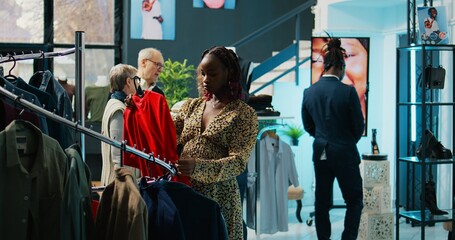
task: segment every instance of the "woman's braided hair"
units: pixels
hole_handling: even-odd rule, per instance
[[[210,54],[215,56],[218,58],[228,71],[228,80],[229,86],[224,93],[225,96],[219,96],[221,97],[225,97],[230,100],[242,99],[241,77],[241,71],[238,58],[236,54],[233,50],[225,48],[224,46],[214,46],[209,49],[205,50],[202,54],[201,59]],[[202,84],[202,78],[200,69],[198,68],[197,74],[198,84],[199,91],[202,93],[206,100],[210,100],[213,94],[203,89]]]

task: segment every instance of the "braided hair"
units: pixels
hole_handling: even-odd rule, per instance
[[[345,62],[344,58],[346,57],[346,53],[345,49],[341,47],[341,42],[340,38],[330,38],[330,39],[323,49],[324,68],[324,72],[328,71],[332,66],[343,68],[345,67]]]
[[[228,71],[228,80],[229,88],[226,88],[226,90],[221,97],[225,97],[230,100],[242,99],[242,88],[240,83],[241,81],[241,71],[238,58],[236,54],[233,50],[225,48],[224,46],[214,46],[209,49],[205,50],[202,54],[201,58],[202,60],[205,56],[212,55],[217,57],[225,67]],[[197,71],[198,89],[203,95],[206,100],[210,100],[212,97],[212,93],[209,92],[202,87],[202,77],[200,68],[199,66]]]

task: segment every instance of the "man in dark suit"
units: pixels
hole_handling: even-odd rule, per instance
[[[345,51],[341,46],[341,40],[333,37],[324,48],[324,70],[322,78],[304,91],[302,110],[302,118],[305,130],[315,138],[313,144],[313,159],[316,179],[315,200],[315,222],[318,239],[330,239],[331,233],[331,225],[329,215],[329,211],[332,206],[332,195],[334,179],[337,179],[347,208],[342,236],[343,240],[357,238],[363,204],[363,195],[362,180],[359,167],[360,157],[356,144],[360,139],[364,131],[364,121],[357,92],[354,87],[345,84],[340,81],[345,73]]]

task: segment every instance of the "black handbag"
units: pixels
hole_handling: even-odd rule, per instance
[[[443,89],[444,87],[446,71],[442,66],[435,68],[431,66],[427,66],[425,70],[426,79],[425,80],[425,86],[429,89]]]

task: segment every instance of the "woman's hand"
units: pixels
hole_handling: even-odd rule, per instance
[[[153,4],[151,4],[151,3],[147,1],[143,1],[142,6],[142,10],[149,12],[150,12],[153,6]]]
[[[195,167],[195,162],[196,162],[195,158],[189,157],[183,157],[185,158],[180,158],[176,164],[175,164],[178,171],[178,174],[180,174],[184,176],[190,176],[193,174]]]
[[[127,95],[127,96],[124,101],[125,104],[128,108],[133,109],[135,108],[135,105],[133,100],[133,96],[134,95],[131,94]]]

